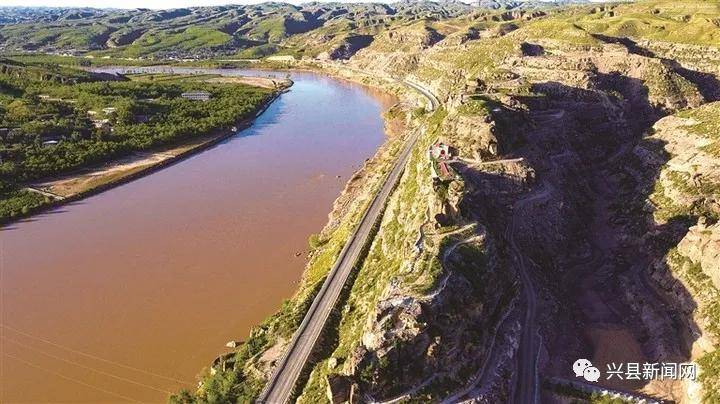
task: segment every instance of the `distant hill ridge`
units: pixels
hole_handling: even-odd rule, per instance
[[[247,5],[212,6],[161,10],[139,9],[125,10],[113,9],[0,7],[0,52],[46,52],[79,54],[93,51],[97,56],[142,57],[205,57],[215,55],[255,57],[277,52],[282,41],[294,35],[320,29],[331,33],[343,30],[371,31],[399,23],[422,19],[446,19],[465,15],[479,8],[506,9],[547,7],[555,3],[532,1],[502,0],[481,0],[474,4],[452,1],[433,2],[421,0],[390,3],[354,3],[315,2],[298,5],[276,2]]]

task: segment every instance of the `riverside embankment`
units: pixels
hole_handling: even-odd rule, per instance
[[[295,253],[307,251],[307,235],[318,231],[327,220],[327,213],[348,179],[385,140],[381,112],[396,100],[355,85],[308,73],[290,73],[295,86],[270,106],[250,128],[178,163],[137,180],[9,226],[2,234],[2,259],[4,398],[9,401],[123,402],[133,400],[148,402],[164,401],[168,393],[195,386],[194,375],[221,351],[226,341],[245,338],[249,329],[275,310],[294,291],[306,261]]]
[[[272,375],[259,401],[269,403],[283,403],[289,400],[297,380],[316,346],[332,310],[335,306],[340,295],[366,247],[371,241],[374,234],[373,230],[378,224],[390,194],[397,184],[418,139],[422,132],[417,130],[406,142],[393,165],[392,169],[384,180],[340,253],[308,311]],[[440,105],[436,97],[426,89],[414,83],[406,82],[404,84],[426,96],[433,111]]]

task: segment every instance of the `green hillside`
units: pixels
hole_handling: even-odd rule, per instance
[[[13,21],[0,26],[0,52],[11,53],[34,51],[49,53],[92,54],[99,56],[135,58],[143,57],[172,58],[204,57],[211,55],[233,56],[251,48],[246,54],[250,56],[266,54],[287,38],[321,28],[332,32],[333,27],[381,26],[400,21],[409,21],[421,18],[433,18],[442,19],[461,16],[473,9],[464,3],[437,3],[422,1],[397,3],[392,5],[378,4],[311,3],[299,6],[282,3],[265,3],[256,5],[204,7],[164,11],[150,10],[8,9],[0,10],[0,21]]]

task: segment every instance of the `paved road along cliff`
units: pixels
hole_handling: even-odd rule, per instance
[[[363,248],[367,243],[374,225],[380,218],[387,200],[403,172],[404,168],[421,132],[417,131],[407,141],[392,170],[362,218],[359,224],[344,247],[298,329],[295,333],[284,355],[277,365],[258,401],[260,403],[282,404],[289,400],[296,382],[308,359],[343,288]],[[428,98],[431,110],[439,107],[439,101],[432,93],[420,85],[409,81],[402,82]]]

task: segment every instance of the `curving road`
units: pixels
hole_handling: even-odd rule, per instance
[[[422,132],[418,129],[407,141],[390,173],[386,178],[379,192],[377,193],[341,252],[295,334],[282,358],[277,364],[266,386],[257,402],[262,403],[284,404],[290,399],[297,380],[304,367],[345,284],[363,248],[369,240],[373,227],[380,219],[388,198],[402,174],[413,148]],[[437,98],[428,90],[414,82],[404,81],[403,83],[417,91],[428,99],[431,111],[438,108],[440,104]]]

